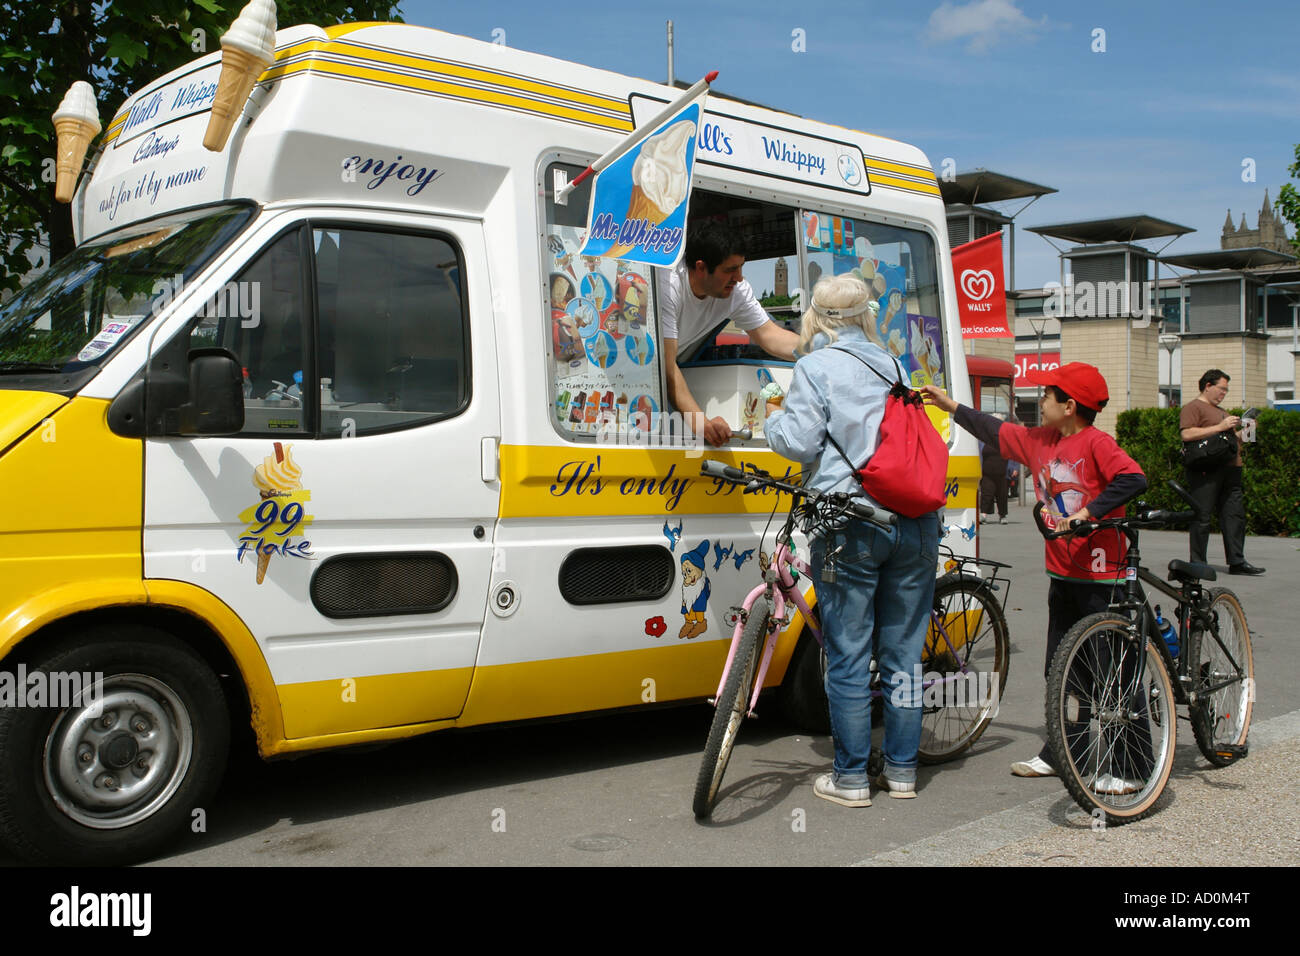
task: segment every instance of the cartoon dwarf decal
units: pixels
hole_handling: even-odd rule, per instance
[[[711,587],[709,579],[705,575],[704,567],[711,543],[707,539],[680,559],[682,575],[682,613],[685,619],[678,638],[692,639],[707,631],[707,621],[705,615]]]

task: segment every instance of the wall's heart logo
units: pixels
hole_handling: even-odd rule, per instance
[[[970,268],[962,272],[960,283],[963,290],[970,299],[977,301],[983,300],[993,293],[995,282],[993,274],[988,269],[976,271]]]

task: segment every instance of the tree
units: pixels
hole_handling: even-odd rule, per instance
[[[1296,250],[1300,254],[1300,192],[1290,182],[1281,186],[1278,197],[1275,204],[1281,217],[1290,223],[1296,230],[1296,237],[1290,241]],[[1296,144],[1295,149],[1295,161],[1288,169],[1289,176],[1294,179],[1300,179],[1300,144]]]
[[[38,266],[47,266],[74,248],[70,208],[54,201],[54,158],[56,145],[51,117],[71,83],[86,79],[96,90],[102,124],[106,125],[133,90],[207,52],[218,49],[220,35],[227,30],[247,0],[0,0],[0,291],[15,290],[32,265],[27,254],[34,251]],[[304,23],[327,25],[340,22],[400,20],[399,2],[336,0],[277,0],[280,27]]]

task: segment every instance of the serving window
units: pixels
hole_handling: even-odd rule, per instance
[[[872,340],[898,358],[909,375],[913,388],[927,383],[949,388],[942,324],[939,261],[934,240],[927,232],[807,210],[802,212],[801,242],[806,262],[807,286],[810,290],[822,275],[854,274],[866,282],[878,307]]]

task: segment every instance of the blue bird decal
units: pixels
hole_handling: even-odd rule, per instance
[[[677,543],[680,539],[682,532],[682,524],[679,520],[678,526],[674,529],[670,528],[665,520],[662,531],[670,545],[670,551],[675,553],[675,548]]]
[[[742,552],[734,553],[732,557],[735,564],[736,569],[740,570],[744,563],[752,558],[755,549],[752,548]]]
[[[714,545],[715,562],[714,569],[716,571],[720,569],[722,563],[731,555],[734,545],[734,543],[728,545],[725,550],[721,547],[720,543]]]

